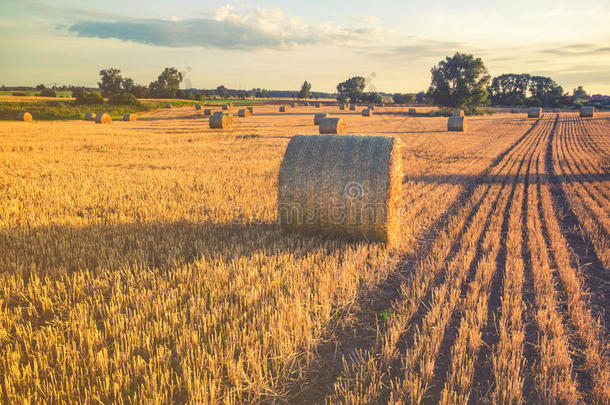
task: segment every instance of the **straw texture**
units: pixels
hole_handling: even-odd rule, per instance
[[[326,113],[317,113],[315,114],[314,115],[314,125],[320,125],[320,121],[324,118],[328,118],[330,114]]]
[[[363,109],[362,114],[363,116],[368,117],[372,116],[374,111],[369,108],[365,108],[367,109]]]
[[[540,118],[542,115],[542,108],[538,107],[530,107],[528,110],[528,118]]]
[[[24,121],[29,122],[33,120],[33,119],[32,115],[28,112],[20,112],[18,115],[17,119],[20,121]]]
[[[580,110],[580,117],[594,117],[595,107],[591,106],[582,106]]]
[[[448,131],[466,131],[467,129],[467,121],[465,116],[453,116],[448,118]]]
[[[106,113],[101,113],[103,114],[97,114],[95,120],[96,123],[106,124],[112,122],[112,119],[110,115]]]
[[[280,170],[278,197],[278,219],[283,231],[328,236],[338,236],[353,240],[382,241],[393,247],[400,238],[401,228],[398,212],[401,201],[401,186],[400,147],[397,139],[391,137],[369,136],[310,136],[296,135],[288,144]]]
[[[231,125],[230,121],[229,120],[229,115],[224,114],[220,113],[222,114],[215,114],[211,116],[209,120],[209,124],[210,128],[215,129],[224,129]]]
[[[250,115],[250,111],[247,109],[240,109],[238,112],[238,116],[241,117],[249,117]]]

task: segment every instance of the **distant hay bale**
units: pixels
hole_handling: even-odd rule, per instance
[[[220,113],[222,114],[215,114],[211,116],[209,120],[209,124],[210,128],[215,129],[224,129],[230,126],[231,124],[228,114],[224,114]]]
[[[253,114],[253,107],[247,107],[248,111],[249,109],[250,114]]]
[[[228,123],[230,125],[232,125],[234,121],[234,117],[232,114],[225,112],[221,111],[217,111],[211,116],[223,116],[227,117]]]
[[[354,103],[350,103],[349,107],[350,111],[355,111],[356,109],[356,104]]]
[[[165,105],[165,108],[172,108],[172,104],[169,104],[169,103]]]
[[[280,106],[279,108],[279,112],[286,112],[287,108],[286,110],[286,106]]]
[[[520,113],[520,109],[514,108],[511,110],[511,113]]]
[[[17,117],[18,120],[21,121],[27,122],[31,122],[33,119],[32,115],[28,112],[20,112]]]
[[[553,111],[555,113],[559,113],[561,110],[558,108],[554,108]]]
[[[197,110],[201,110],[202,107],[201,104],[195,104],[195,109]]]
[[[230,104],[223,104],[222,106],[222,110],[228,110],[230,106],[228,105]]]
[[[416,109],[414,108],[409,108],[408,110],[408,114],[411,115],[416,115]]]
[[[137,119],[137,115],[132,113],[128,113],[123,116],[123,121],[136,121]]]
[[[249,117],[250,115],[250,111],[247,109],[240,109],[238,112],[238,116],[241,117]]]
[[[204,109],[204,113],[203,111],[204,116],[208,116],[212,114],[212,109]]]
[[[448,120],[448,131],[460,131],[462,132],[467,130],[467,121],[465,116],[451,116]]]
[[[321,118],[319,125],[319,130],[320,134],[344,134],[346,131],[346,125],[345,121],[341,118]]]
[[[84,119],[87,121],[95,121],[96,115],[97,114],[92,113],[88,112],[90,113],[86,113]]]
[[[363,109],[362,114],[363,116],[368,117],[372,116],[373,115],[373,111],[369,108],[365,108],[367,109]]]
[[[289,142],[280,168],[278,192],[278,220],[283,232],[297,232],[313,235],[338,237],[354,240],[379,241],[386,243],[391,249],[401,238],[401,224],[399,212],[402,197],[401,192],[402,180],[400,144],[398,138],[375,136],[339,136],[335,135],[319,136],[296,135]]]
[[[341,111],[342,110],[345,110],[346,106],[344,103],[341,103],[339,107]]]
[[[96,123],[106,124],[112,122],[112,119],[110,115],[106,113],[101,113],[103,114],[97,114],[95,120]]]
[[[292,104],[291,102],[291,107],[294,108],[296,108],[297,105],[294,101]]]
[[[375,111],[375,105],[373,104],[369,104],[368,107],[368,109],[372,110],[370,111]]]
[[[595,107],[591,106],[582,106],[580,110],[580,117],[593,117],[595,112]]]
[[[463,110],[456,110],[453,112],[453,116],[465,116],[465,114]]]
[[[542,108],[538,107],[530,107],[528,110],[528,118],[540,118],[542,115]]]
[[[320,108],[321,107],[321,103],[320,102],[316,102],[315,105],[316,108]]]
[[[305,106],[309,106],[311,104],[309,102],[305,102],[304,104]]]
[[[319,125],[321,120],[324,118],[328,118],[330,114],[326,113],[317,113],[315,114],[314,115],[314,125]]]

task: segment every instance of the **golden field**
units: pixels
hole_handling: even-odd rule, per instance
[[[608,403],[610,399],[610,366],[607,335],[610,253],[610,113],[582,120],[577,113],[547,113],[540,119],[527,119],[525,113],[470,117],[468,133],[447,133],[447,119],[406,115],[408,108],[378,108],[372,118],[333,107],[297,107],[280,114],[276,105],[256,106],[252,117],[238,118],[229,130],[211,130],[206,118],[189,106],[141,114],[139,121],[98,125],[88,121],[0,122],[0,397],[6,403],[352,403]],[[281,233],[276,221],[278,171],[287,143],[294,134],[318,134],[312,120],[315,111],[345,118],[350,134],[395,136],[401,138],[404,178],[401,220],[407,227],[398,247],[389,251],[383,244],[344,241]]]

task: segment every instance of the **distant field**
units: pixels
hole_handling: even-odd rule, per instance
[[[23,93],[28,97],[40,96],[40,91],[0,91],[0,96],[13,96],[14,93]],[[56,94],[57,94],[57,98],[71,98],[72,96],[72,91],[57,91]]]
[[[577,113],[545,114],[541,119],[527,119],[525,113],[470,117],[467,133],[448,133],[446,118],[423,116],[434,108],[418,108],[419,116],[409,116],[406,108],[380,107],[372,118],[333,107],[298,107],[279,114],[277,105],[263,105],[225,131],[209,129],[208,119],[192,107],[142,111],[140,121],[102,125],[81,121],[0,123],[0,388],[0,403],[185,403],[210,404],[291,403],[299,404],[472,403],[610,403],[608,346],[610,241],[609,113],[583,120]],[[401,140],[403,170],[401,220],[408,225],[396,250],[378,244],[281,233],[276,221],[278,172],[287,143],[296,134],[318,134],[312,115],[320,111],[346,120],[349,134],[395,136]]]

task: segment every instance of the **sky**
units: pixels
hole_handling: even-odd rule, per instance
[[[337,83],[356,75],[367,77],[368,89],[391,93],[426,91],[430,82],[430,68],[454,52],[466,52],[482,58],[492,76],[504,73],[526,73],[549,76],[569,91],[582,84],[589,93],[610,94],[610,0],[591,0],[580,2],[557,0],[466,1],[352,0],[259,1],[205,0],[89,1],[81,0],[0,0],[0,83],[7,86],[69,84],[95,87],[101,68],[116,67],[140,84],[150,84],[166,66],[174,66],[185,74],[184,88],[215,88],[221,84],[234,89],[264,88],[278,90],[298,89],[304,80],[311,81],[313,91],[335,92]]]

